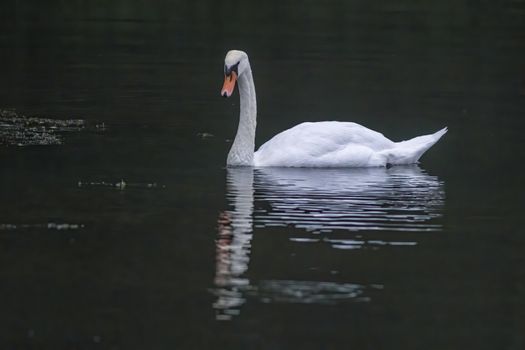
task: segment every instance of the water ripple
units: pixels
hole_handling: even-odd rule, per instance
[[[255,298],[264,303],[320,304],[327,305],[332,305],[343,302],[351,302],[355,303],[370,302],[373,291],[379,291],[383,289],[383,285],[378,284],[366,285],[351,283],[340,283],[328,281],[273,280],[263,280],[255,285],[244,283],[236,288],[217,288],[212,291],[218,299],[213,305],[217,312],[216,316],[218,320],[230,320],[235,316],[240,314],[240,307],[247,301],[247,297]]]
[[[358,169],[307,169],[285,168],[266,168],[256,169],[254,186],[256,206],[254,213],[255,227],[292,226],[312,232],[328,232],[334,230],[361,231],[440,231],[441,225],[432,221],[441,216],[445,196],[442,182],[437,177],[428,175],[416,166],[405,167]]]
[[[274,302],[308,304],[334,304],[341,301],[368,302],[370,298],[367,293],[374,289],[379,291],[384,287],[381,285],[373,285],[367,286],[351,283],[341,283],[321,281],[272,280],[263,280],[253,289],[247,294],[255,294],[262,302],[269,303]]]
[[[297,230],[283,232],[293,244],[324,244],[333,249],[346,250],[350,254],[355,250],[369,249],[404,248],[416,246],[418,233],[440,231],[442,227],[440,220],[445,199],[444,184],[436,177],[427,174],[415,165],[406,167],[355,169],[241,168],[227,169],[227,197],[230,209],[222,212],[218,220],[218,235],[216,243],[216,268],[214,293],[217,298],[213,305],[218,320],[229,320],[240,313],[241,307],[252,297],[264,303],[282,302],[310,304],[314,303],[329,304],[347,301],[370,301],[372,297],[371,290],[382,290],[382,285],[362,285],[350,282],[278,280],[251,281],[247,276],[254,228],[291,227]],[[417,232],[407,238],[406,232]]]

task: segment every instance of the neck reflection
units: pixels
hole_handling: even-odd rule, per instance
[[[231,209],[220,213],[218,221],[218,238],[216,244],[216,259],[215,292],[218,298],[214,305],[217,312],[217,319],[226,320],[238,313],[238,309],[245,301],[243,290],[249,286],[249,280],[242,276],[248,268],[251,239],[252,239],[254,191],[253,186],[253,169],[246,167],[240,168],[227,168],[227,199]]]

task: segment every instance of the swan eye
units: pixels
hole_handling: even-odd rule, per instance
[[[224,74],[228,76],[230,76],[232,72],[235,72],[238,76],[238,67],[240,62],[238,62],[230,67],[229,68],[226,64],[224,67]]]

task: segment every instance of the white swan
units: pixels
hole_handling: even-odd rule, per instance
[[[394,142],[377,132],[355,123],[347,122],[326,121],[311,123],[302,123],[278,134],[261,146],[258,151],[254,152],[255,142],[256,117],[257,113],[255,88],[250,65],[246,52],[231,49],[226,55],[224,68],[225,80],[220,94],[225,97],[231,97],[237,81],[239,87],[240,101],[240,118],[237,133],[227,159],[227,166],[248,166],[305,167],[366,167],[416,163],[421,156],[447,132],[447,127],[433,134],[416,137],[406,141]]]

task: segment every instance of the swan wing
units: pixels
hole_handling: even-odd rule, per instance
[[[380,133],[367,128],[356,123],[327,121],[328,122],[302,123],[278,134],[261,146],[254,156],[254,166],[316,167],[351,167],[384,165],[384,159],[379,159],[375,156],[378,152],[393,148],[395,143],[385,137]]]

